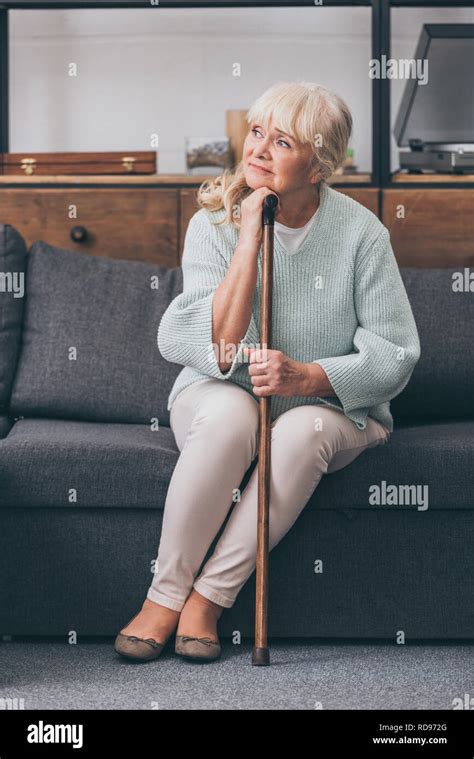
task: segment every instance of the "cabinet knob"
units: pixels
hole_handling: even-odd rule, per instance
[[[75,226],[70,230],[70,235],[71,239],[75,242],[84,242],[87,238],[88,234],[86,228],[82,226]]]

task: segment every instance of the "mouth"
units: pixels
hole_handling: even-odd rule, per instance
[[[256,165],[252,163],[249,163],[249,167],[255,170],[256,171],[266,174],[268,173],[272,173],[272,172],[268,170]]]

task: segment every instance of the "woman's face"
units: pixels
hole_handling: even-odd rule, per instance
[[[271,120],[268,132],[254,120],[250,125],[249,132],[244,143],[242,155],[246,182],[254,190],[264,186],[268,187],[278,194],[283,194],[289,190],[312,187],[314,183],[310,183],[311,172],[309,165],[313,155],[310,145],[303,145],[274,127]],[[319,178],[314,173],[314,181]]]

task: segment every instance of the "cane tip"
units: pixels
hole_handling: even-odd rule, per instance
[[[267,666],[270,664],[269,651],[268,647],[254,647],[252,654],[252,665],[259,666]]]

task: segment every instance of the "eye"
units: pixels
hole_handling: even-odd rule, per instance
[[[291,147],[287,142],[287,141],[282,138],[279,138],[278,142],[281,142],[289,148]],[[253,133],[257,132],[258,134],[259,132],[258,128],[255,127],[251,129],[251,132]]]

